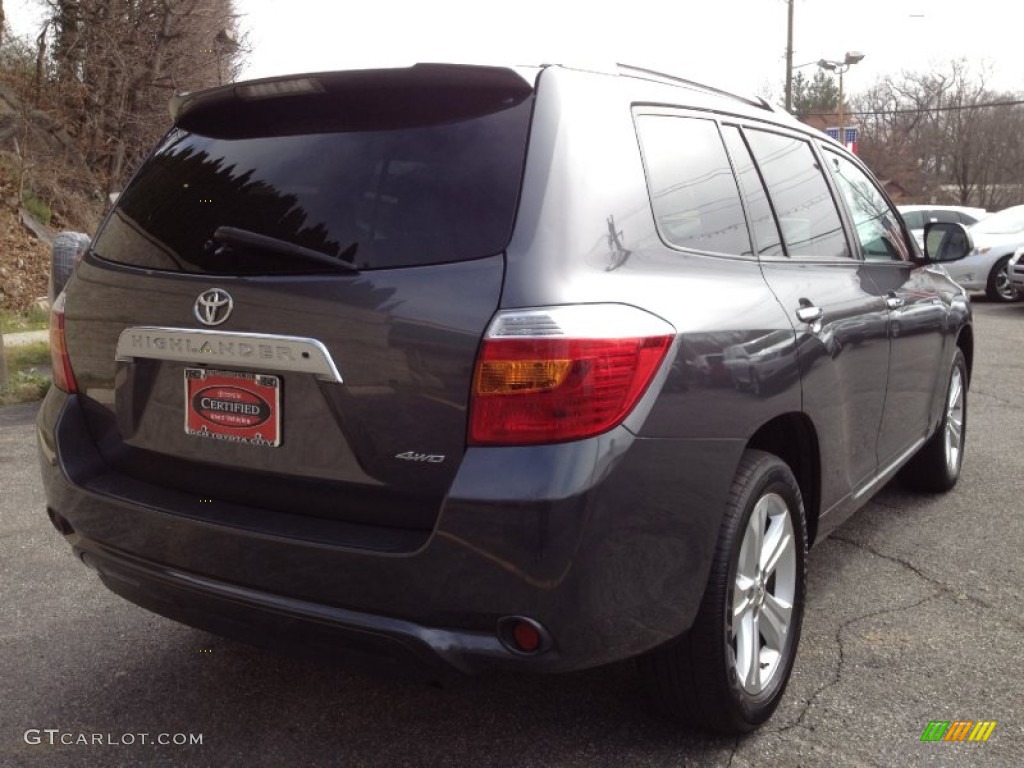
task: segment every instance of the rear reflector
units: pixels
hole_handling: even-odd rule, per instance
[[[674,339],[674,330],[667,322],[636,308],[623,305],[582,305],[578,306],[500,312],[492,322],[479,351],[472,391],[469,442],[478,445],[516,445],[562,442],[598,435],[621,423],[650,385]]]
[[[518,649],[525,653],[534,653],[541,647],[541,635],[534,625],[522,622],[516,624],[513,630],[513,639]]]
[[[508,616],[498,620],[498,638],[506,648],[519,655],[537,655],[550,649],[553,645],[553,640],[543,626],[533,619],[520,616]]]
[[[50,314],[50,328],[49,332],[52,375],[54,385],[59,389],[69,393],[74,393],[78,392],[77,385],[68,354],[65,333],[64,295],[62,292],[55,301]]]

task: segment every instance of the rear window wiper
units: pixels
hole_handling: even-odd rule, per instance
[[[332,255],[280,239],[233,227],[221,226],[213,233],[213,240],[228,246],[243,246],[297,257],[334,267],[342,271],[354,273],[359,271],[352,262],[359,244],[355,241],[337,256]]]

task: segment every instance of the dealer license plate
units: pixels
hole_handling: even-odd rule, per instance
[[[278,447],[281,443],[280,380],[278,376],[244,372],[236,372],[197,368],[185,368],[185,430],[188,435],[237,443],[270,447]]]

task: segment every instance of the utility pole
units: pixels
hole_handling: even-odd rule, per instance
[[[787,14],[787,37],[786,60],[785,97],[785,108],[788,113],[792,113],[792,88],[793,66],[793,32],[794,4],[795,0],[787,0],[788,9]]]

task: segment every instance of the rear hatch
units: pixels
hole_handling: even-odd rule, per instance
[[[504,263],[519,194],[532,106],[532,88],[520,74],[508,69],[419,65],[411,68],[303,76],[229,86],[175,100],[175,126],[121,195],[66,293],[67,345],[89,427],[108,468],[129,481],[217,502],[354,523],[429,531],[465,448],[467,401],[479,341],[500,300]]]

